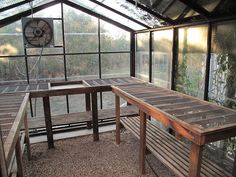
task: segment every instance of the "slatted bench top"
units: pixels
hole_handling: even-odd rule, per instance
[[[20,129],[26,112],[28,100],[29,100],[29,94],[27,93],[16,93],[14,94],[0,94],[0,123],[1,131],[3,142],[6,158],[7,163],[8,165],[10,163],[10,159],[13,153],[17,140],[19,136]]]
[[[204,101],[181,93],[155,86],[153,84],[143,83],[141,84],[116,86],[112,86],[114,93],[124,98],[128,101],[137,106],[142,110],[151,116],[160,121],[165,125],[173,128],[180,134],[193,142],[197,144],[204,144],[218,140],[227,138],[232,136],[236,136],[236,111],[219,106],[215,104]]]
[[[161,162],[172,170],[177,176],[182,177],[188,177],[190,147],[184,143],[180,141],[176,141],[176,139],[168,133],[154,125],[151,121],[147,120],[147,135],[146,139],[147,147]],[[209,160],[203,156],[201,172],[200,177],[231,177],[232,175],[220,167]],[[123,124],[125,128],[135,135],[138,139],[140,138],[139,134],[140,126],[139,116],[132,117],[125,117],[121,119],[121,123]]]

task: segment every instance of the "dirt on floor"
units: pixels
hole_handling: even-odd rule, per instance
[[[97,142],[93,142],[93,136],[90,135],[86,136],[55,141],[55,148],[49,150],[46,143],[39,143],[31,145],[32,155],[32,160],[28,161],[25,154],[23,159],[24,167],[24,172],[26,177],[140,177],[138,159],[139,145],[138,140],[127,131],[121,133],[121,143],[119,146],[115,144],[115,133],[112,132],[100,134],[100,140]],[[148,154],[146,162],[146,174],[142,177],[171,177],[173,176],[152,154]]]

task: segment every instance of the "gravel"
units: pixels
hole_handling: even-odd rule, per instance
[[[55,149],[47,149],[47,144],[43,143],[31,144],[32,160],[28,161],[25,154],[23,158],[25,177],[136,177],[140,176],[139,171],[138,155],[139,149],[139,143],[137,139],[127,131],[123,131],[121,135],[121,143],[119,146],[115,144],[115,133],[111,132],[100,134],[100,140],[97,142],[93,142],[93,137],[91,135],[55,141]],[[172,174],[151,154],[147,154],[146,173],[143,177],[154,177],[158,175],[160,177],[172,177]]]

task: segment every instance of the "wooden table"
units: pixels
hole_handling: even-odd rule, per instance
[[[17,168],[17,172],[18,176],[23,176],[22,163],[22,154],[21,149],[22,143],[26,142],[27,148],[28,159],[30,159],[30,145],[28,129],[27,120],[27,106],[29,98],[29,93],[19,93],[17,94],[0,94],[0,168],[0,172],[1,176],[5,177],[11,175],[12,165],[14,161],[14,157],[16,157]],[[23,122],[24,122],[25,132],[23,136],[20,136],[20,130]]]
[[[148,115],[164,124],[164,125],[172,128],[180,135],[186,138],[192,142],[191,144],[189,158],[189,177],[200,177],[201,162],[203,146],[208,143],[236,136],[236,112],[232,110],[189,96],[170,90],[162,88],[147,83],[145,84],[139,84],[116,86],[112,86],[112,90],[116,95],[116,141],[118,145],[120,142],[120,97],[121,97],[131,104],[137,106],[140,111],[140,167],[141,173],[145,173],[145,159],[146,137],[146,115]],[[236,168],[234,164],[233,175],[235,176]]]
[[[49,83],[48,85],[48,89],[46,90],[31,90],[30,93],[30,97],[32,98],[41,97],[43,98],[43,102],[45,121],[46,129],[47,133],[48,147],[53,149],[54,145],[52,126],[52,123],[50,107],[50,102],[49,98],[53,96],[60,96],[67,95],[65,96],[76,94],[85,94],[86,107],[86,111],[90,111],[91,108],[92,110],[92,117],[94,142],[99,140],[98,121],[97,95],[98,92],[102,92],[111,91],[111,85],[130,85],[139,83],[143,83],[144,82],[140,80],[132,77],[127,77],[123,78],[116,78],[96,79],[90,80],[72,81],[68,81]]]

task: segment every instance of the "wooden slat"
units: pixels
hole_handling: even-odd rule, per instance
[[[188,176],[189,160],[189,147],[183,143],[177,140],[172,136],[162,130],[161,130],[154,125],[147,119],[147,146],[152,153],[164,164],[171,169],[171,171],[175,173],[178,177]],[[233,176],[222,169],[222,168],[210,161],[205,158],[203,158],[202,166],[201,171],[201,177],[228,177]],[[139,117],[130,117],[128,118],[122,118],[121,121],[125,128],[129,129],[139,139]]]

